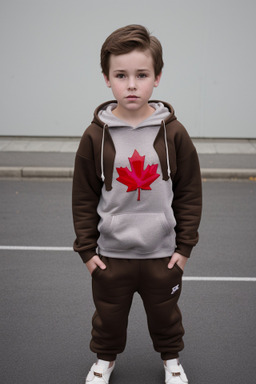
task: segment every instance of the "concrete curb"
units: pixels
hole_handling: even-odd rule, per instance
[[[73,176],[73,168],[71,167],[0,167],[0,178],[72,178]]]
[[[0,167],[0,178],[52,178],[50,179],[59,178],[73,178],[73,167]],[[256,180],[256,169],[244,169],[210,168],[201,168],[202,179],[231,179]]]
[[[205,169],[201,169],[202,178],[209,179],[247,179],[252,180],[256,179],[256,169],[240,169],[220,168],[203,168]]]

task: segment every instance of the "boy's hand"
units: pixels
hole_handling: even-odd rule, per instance
[[[102,261],[98,255],[94,255],[86,264],[87,267],[90,273],[90,274],[98,267],[104,270],[105,268],[106,270],[106,266]]]
[[[170,262],[168,264],[168,268],[171,269],[173,268],[174,264],[176,264],[184,271],[185,266],[188,259],[187,257],[183,256],[180,254],[176,252],[175,251],[171,258]]]

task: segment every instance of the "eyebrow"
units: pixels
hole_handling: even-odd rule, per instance
[[[138,69],[137,72],[150,72],[150,69]],[[115,73],[116,72],[120,72],[118,73],[122,72],[126,72],[127,70],[120,69],[119,71],[118,69],[113,71]]]

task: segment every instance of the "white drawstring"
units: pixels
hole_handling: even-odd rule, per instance
[[[103,164],[103,160],[104,146],[105,132],[106,124],[104,124],[103,129],[102,139],[101,148],[101,178],[104,183],[105,178]]]
[[[165,147],[166,147],[167,167],[168,178],[170,178],[171,173],[170,164],[169,157],[169,153],[167,139],[167,135],[165,121],[163,120],[164,131]]]

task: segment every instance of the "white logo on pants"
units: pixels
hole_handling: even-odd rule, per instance
[[[171,295],[172,295],[178,290],[179,290],[180,287],[178,283],[176,286],[172,287],[172,290]]]

